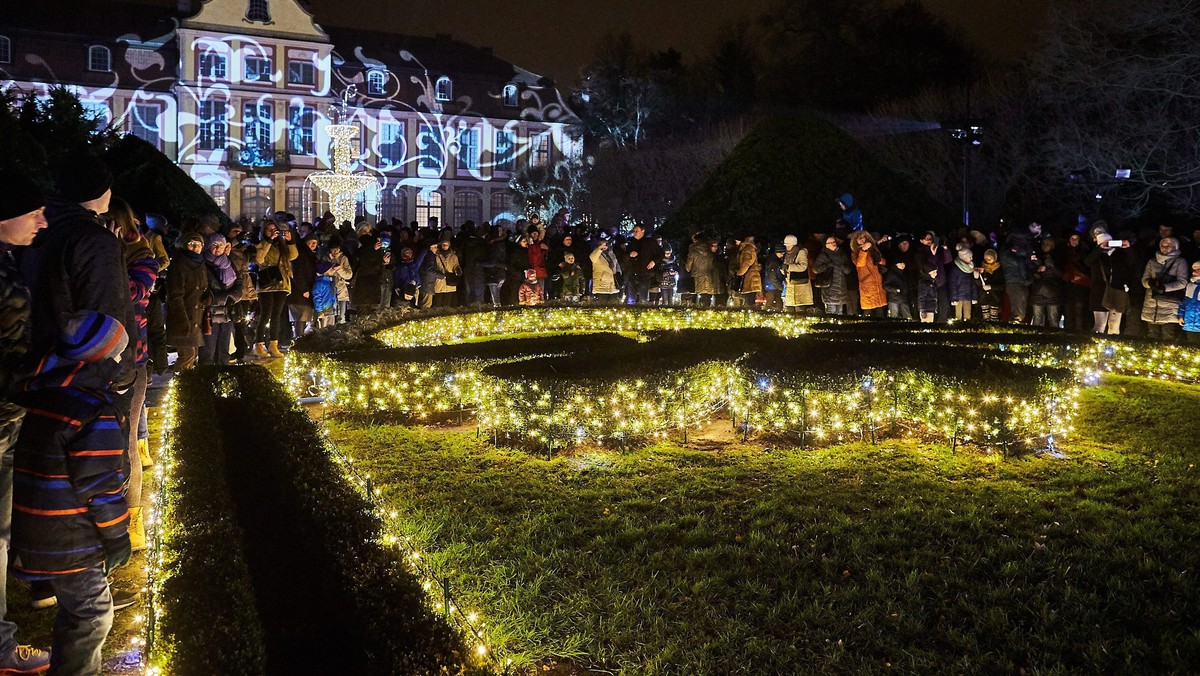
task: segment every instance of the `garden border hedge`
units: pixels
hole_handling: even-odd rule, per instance
[[[174,387],[178,398],[175,428],[169,431],[171,448],[170,471],[163,488],[168,507],[159,527],[165,530],[162,541],[163,580],[155,595],[161,610],[151,657],[154,663],[180,675],[243,674],[265,674],[266,652],[249,571],[242,550],[243,534],[237,522],[232,495],[226,481],[225,458],[220,435],[213,434],[212,423],[216,419],[212,372],[203,369],[179,376]]]

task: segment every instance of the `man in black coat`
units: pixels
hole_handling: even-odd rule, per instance
[[[71,158],[59,171],[56,183],[57,198],[48,202],[46,216],[49,226],[40,233],[21,258],[21,267],[32,293],[32,315],[31,338],[34,345],[52,345],[64,328],[62,318],[78,311],[89,310],[121,320],[129,336],[139,335],[139,329],[129,291],[128,275],[120,241],[102,216],[108,211],[113,177],[107,167],[96,157],[85,153]],[[135,342],[131,340],[119,360],[120,368],[113,378],[113,389],[124,392],[132,384],[135,374]]]
[[[655,277],[659,273],[656,269],[660,262],[663,254],[662,250],[654,238],[647,236],[646,228],[641,224],[636,224],[633,229],[633,237],[627,245],[625,259],[621,267],[631,276],[632,292],[637,303],[649,302],[649,289],[654,286]]]

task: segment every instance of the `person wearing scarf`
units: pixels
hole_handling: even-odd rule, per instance
[[[200,363],[225,365],[230,363],[233,351],[234,307],[242,298],[243,284],[229,257],[232,246],[222,234],[215,233],[208,236],[203,254],[207,276],[208,290],[212,298],[206,309],[210,326],[204,335],[202,349],[199,357]]]
[[[970,321],[972,317],[972,306],[978,302],[979,280],[980,272],[974,267],[973,252],[969,246],[960,243],[957,248],[953,266],[949,266],[947,285],[949,299],[955,310],[954,320]]]
[[[1178,309],[1188,282],[1188,264],[1180,255],[1178,240],[1172,237],[1163,237],[1158,243],[1158,250],[1146,264],[1141,280],[1142,285],[1147,291],[1141,315],[1142,320],[1147,323],[1147,337],[1168,342],[1179,342],[1181,330],[1178,320]]]
[[[983,255],[982,265],[979,271],[979,277],[981,285],[981,292],[979,296],[979,307],[982,320],[989,322],[999,322],[1000,310],[1002,305],[1004,284],[1003,271],[998,258],[998,252],[994,249],[987,249]]]

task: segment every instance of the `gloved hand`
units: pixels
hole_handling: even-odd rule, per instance
[[[105,567],[106,575],[129,562],[132,552],[131,543],[128,534],[118,538],[107,539],[103,541],[103,545],[105,552]]]

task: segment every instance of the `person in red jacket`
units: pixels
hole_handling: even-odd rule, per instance
[[[53,349],[41,358],[32,376],[23,382],[15,398],[27,411],[15,448],[12,541],[14,575],[20,579],[49,581],[58,600],[58,614],[54,625],[50,666],[52,674],[97,674],[101,666],[101,651],[113,622],[113,601],[106,575],[128,562],[132,551],[128,530],[130,516],[125,494],[130,463],[125,450],[128,435],[127,418],[122,412],[112,383],[130,339],[121,320],[86,309],[69,315]]]

